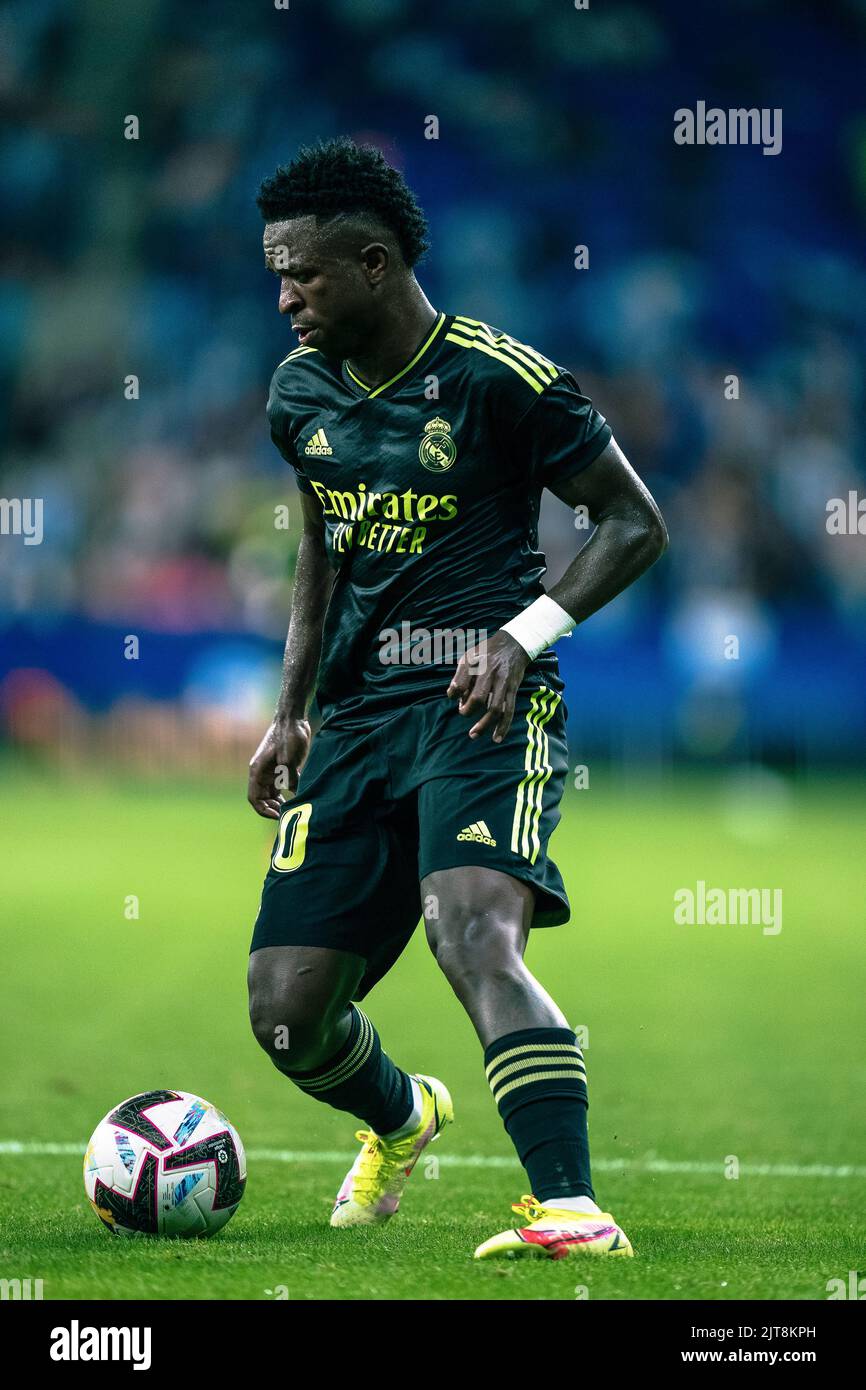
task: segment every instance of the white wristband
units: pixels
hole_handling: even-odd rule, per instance
[[[499,629],[510,634],[523,648],[532,661],[561,637],[570,634],[577,624],[575,619],[547,595],[542,595],[528,607]]]

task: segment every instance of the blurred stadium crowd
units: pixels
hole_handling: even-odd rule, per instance
[[[256,183],[303,142],[341,132],[376,143],[405,171],[430,219],[434,249],[418,275],[435,306],[489,320],[572,369],[661,503],[672,535],[670,553],[649,577],[561,647],[575,726],[587,748],[624,743],[702,755],[845,757],[866,735],[863,695],[866,537],[827,533],[827,501],[863,491],[866,167],[863,5],[738,2],[725,7],[632,3],[578,10],[564,0],[422,4],[415,0],[292,0],[290,7],[146,0],[132,7],[11,0],[0,17],[0,91],[10,122],[0,145],[3,256],[0,286],[3,465],[1,496],[44,498],[45,538],[39,546],[0,536],[0,694],[13,738],[38,741],[47,710],[63,709],[67,730],[99,711],[124,745],[130,720],[180,707],[248,739],[269,709],[287,618],[298,529],[295,485],[270,442],[263,409],[271,370],[294,342],[262,263]],[[784,150],[676,146],[672,113],[703,98],[709,104],[782,108]],[[581,538],[567,509],[548,498],[542,532],[552,577],[558,577]],[[275,505],[288,502],[294,521],[288,532],[273,525]],[[138,661],[123,660],[121,637],[142,635]],[[589,270],[573,268],[577,244],[589,247]],[[438,139],[424,139],[427,116],[439,117]],[[740,639],[735,660],[722,650],[729,634]],[[123,136],[129,115],[138,117],[138,139]]]

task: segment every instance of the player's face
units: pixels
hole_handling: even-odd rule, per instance
[[[266,267],[279,277],[279,313],[290,316],[300,344],[315,347],[328,356],[340,359],[350,357],[359,350],[368,332],[372,307],[369,280],[360,256],[353,254],[339,235],[328,235],[328,228],[317,229],[315,218],[310,216],[266,225],[263,241]]]

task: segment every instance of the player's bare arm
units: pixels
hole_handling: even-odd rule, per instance
[[[549,596],[558,603],[579,623],[600,609],[642,575],[664,552],[669,541],[664,520],[650,492],[629,463],[613,438],[596,460],[586,469],[553,488],[555,495],[572,508],[585,507],[595,530],[560,580],[549,591]]]
[[[666,526],[655,500],[612,438],[597,459],[587,468],[551,488],[554,494],[573,508],[584,506],[595,530],[556,585],[547,595],[579,624],[639,578],[662,555],[669,541]],[[490,636],[483,650],[477,647],[462,656],[446,694],[457,701],[460,715],[478,716],[468,733],[474,739],[493,728],[493,740],[500,743],[512,723],[516,695],[531,655],[516,637],[503,629]]]
[[[311,732],[307,711],[314,686],[321,649],[323,623],[333,581],[333,572],[327,557],[320,503],[314,496],[300,494],[304,521],[304,528],[298,551],[291,616],[285,648],[281,686],[274,718],[249,764],[248,799],[258,814],[266,818],[279,819],[282,791],[294,796],[301,768],[309,750]],[[278,786],[277,771],[285,767],[285,787]]]

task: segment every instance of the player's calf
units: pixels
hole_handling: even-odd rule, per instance
[[[426,875],[422,883],[423,896],[436,902],[437,912],[425,920],[428,942],[436,960],[469,1015],[484,1046],[513,1031],[529,1028],[567,1026],[564,1016],[527,967],[523,958],[534,905],[534,892],[528,884],[502,872],[474,866],[463,866]]]
[[[420,1082],[395,1065],[382,1048],[376,1028],[350,998],[365,964],[352,954],[324,949],[275,947],[252,952],[249,975],[251,1021],[255,1037],[279,1070],[308,1096],[363,1120],[374,1138],[414,1133],[427,1112]]]
[[[627,1242],[618,1227],[609,1233],[595,1200],[591,1179],[587,1120],[588,1100],[584,1059],[575,1034],[560,1010],[526,968],[523,957],[532,892],[525,883],[494,871],[465,867],[428,875],[422,886],[425,896],[435,892],[439,914],[428,922],[428,937],[436,958],[471,1017],[484,1047],[485,1073],[502,1120],[530,1180],[538,1213],[564,1220],[548,1244],[546,1223],[495,1238],[484,1254],[507,1248],[541,1250],[557,1257],[565,1250],[624,1252]]]

